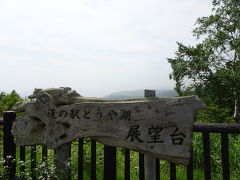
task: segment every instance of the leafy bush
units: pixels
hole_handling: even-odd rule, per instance
[[[226,108],[222,108],[217,105],[210,105],[205,108],[206,109],[200,110],[197,114],[197,122],[210,123],[235,123],[234,118],[233,120],[231,109]]]
[[[3,113],[3,111],[7,111],[12,109],[13,105],[18,102],[23,101],[23,100],[15,90],[13,90],[10,94],[6,94],[6,95],[2,93],[1,96],[2,94],[0,101],[0,117],[2,117]]]

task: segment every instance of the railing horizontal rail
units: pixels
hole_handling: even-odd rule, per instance
[[[200,132],[217,133],[240,133],[240,124],[232,124],[216,123],[194,123],[193,130],[195,132]]]

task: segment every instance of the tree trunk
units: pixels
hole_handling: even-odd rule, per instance
[[[234,104],[235,102],[234,107],[234,119],[236,123],[240,123],[240,99],[238,97],[240,96],[237,96],[239,92],[235,89],[234,92],[234,99],[235,97]],[[239,81],[235,78],[236,76],[236,72],[237,74],[236,70],[237,54],[236,50],[234,53],[233,64],[234,80],[237,84],[238,82]]]
[[[234,113],[234,119],[236,123],[240,123],[240,105],[238,100],[235,100]]]

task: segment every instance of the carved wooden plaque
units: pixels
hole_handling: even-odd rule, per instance
[[[73,140],[82,137],[90,137],[108,145],[127,148],[169,161],[186,165],[189,163],[189,159],[191,155],[192,133],[195,111],[203,107],[202,102],[195,96],[179,98],[170,98],[166,99],[154,98],[143,99],[124,101],[111,101],[95,99],[91,99],[80,97],[75,97],[71,100],[73,104],[56,105],[56,97],[48,91],[42,91],[35,96],[35,100],[28,102],[24,102],[17,106],[16,110],[25,112],[25,115],[20,116],[14,124],[13,131],[15,141],[17,145],[32,145],[41,144],[52,148],[56,148]]]

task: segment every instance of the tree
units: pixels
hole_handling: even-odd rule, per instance
[[[5,95],[4,91],[3,93],[2,91],[0,94],[0,102]]]
[[[208,105],[214,104],[224,108],[231,108],[236,122],[240,122],[240,74],[240,0],[213,0],[212,5],[213,5],[212,12],[210,16],[198,18],[196,22],[196,27],[193,31],[193,35],[195,36],[197,41],[196,45],[185,45],[178,42],[178,49],[175,54],[175,58],[168,58],[168,62],[170,63],[173,70],[169,77],[177,82],[175,88],[179,95],[184,95],[195,94],[203,98]]]
[[[14,104],[18,102],[23,100],[16,92],[14,89],[10,94],[4,94],[4,95],[0,101],[0,118],[3,114],[3,111],[11,110]]]

